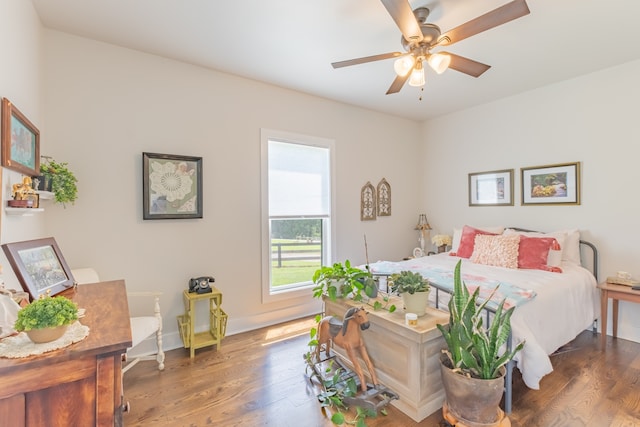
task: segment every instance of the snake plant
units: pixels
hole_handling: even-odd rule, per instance
[[[505,299],[501,301],[492,317],[490,325],[487,329],[483,324],[484,310],[487,304],[498,288],[497,286],[488,298],[482,303],[478,302],[479,292],[479,287],[471,294],[461,279],[461,260],[454,269],[454,291],[449,302],[449,325],[437,325],[444,338],[447,345],[445,352],[453,369],[471,377],[485,379],[493,379],[499,376],[500,368],[510,361],[524,346],[524,342],[520,343],[509,351],[505,348],[511,329],[510,319],[515,307],[504,310]]]

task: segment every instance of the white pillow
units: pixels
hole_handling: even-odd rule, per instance
[[[462,235],[462,228],[454,228],[453,232],[452,243],[452,247],[451,252],[457,252],[459,247]],[[473,229],[474,228],[491,233],[498,234],[502,234],[504,230],[504,226],[486,227],[475,227],[474,225]]]
[[[563,251],[562,260],[566,262],[572,263],[576,265],[581,265],[580,250],[580,233],[578,229],[572,229],[568,230],[563,230],[567,235],[565,242],[565,248]]]

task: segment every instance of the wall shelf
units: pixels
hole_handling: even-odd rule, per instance
[[[7,215],[18,216],[33,216],[33,214],[43,212],[45,208],[21,208],[5,207],[5,211]]]
[[[55,192],[45,191],[37,190],[39,191],[36,191],[39,196],[39,199],[42,200],[51,200],[55,198]]]

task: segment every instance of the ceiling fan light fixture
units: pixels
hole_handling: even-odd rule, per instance
[[[394,63],[394,70],[398,76],[404,77],[410,72],[413,67],[415,63],[415,58],[410,54],[408,55],[404,55],[398,58]]]
[[[409,81],[409,86],[419,87],[425,85],[425,76],[424,71],[421,60],[418,60],[411,74]]]
[[[446,70],[447,70],[451,62],[451,56],[447,54],[440,53],[436,53],[430,55],[427,60],[429,65],[436,73],[441,74]]]

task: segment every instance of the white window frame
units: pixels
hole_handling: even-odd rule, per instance
[[[324,235],[329,239],[328,245],[323,244],[323,259],[332,261],[332,256],[335,252],[336,236],[335,205],[335,140],[283,131],[261,128],[261,226],[262,302],[269,303],[293,299],[305,298],[312,298],[311,284],[275,293],[270,291],[271,251],[268,182],[269,169],[268,158],[268,144],[270,140],[288,143],[320,147],[329,149],[330,169],[330,199],[329,218],[330,230],[323,230]]]

